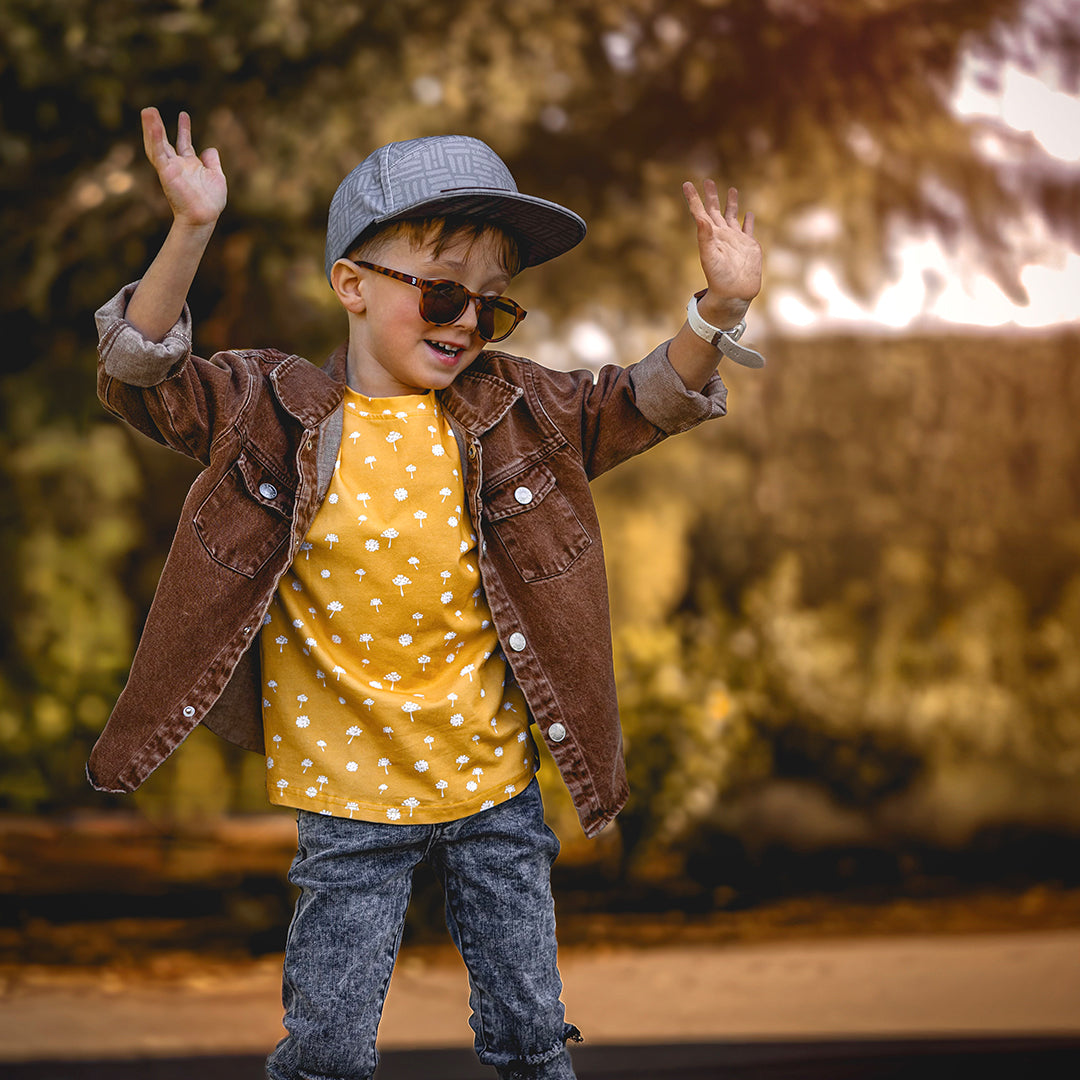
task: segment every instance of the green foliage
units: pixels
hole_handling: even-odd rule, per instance
[[[1079,823],[1073,791],[1080,772],[1080,491],[1073,481],[1080,465],[1073,420],[1080,398],[1073,360],[1079,340],[1076,334],[1006,342],[976,337],[775,343],[768,380],[732,372],[732,416],[694,436],[671,443],[597,484],[612,566],[618,670],[634,786],[627,858],[649,855],[708,830],[739,832],[747,809],[777,780],[816,787],[836,815],[855,810],[861,839],[962,843],[979,826],[1006,821],[1075,828]],[[783,838],[808,840],[817,823],[787,822]],[[639,600],[656,583],[652,607]]]

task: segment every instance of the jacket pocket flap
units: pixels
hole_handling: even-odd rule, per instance
[[[285,486],[276,476],[271,473],[255,458],[242,451],[235,462],[243,483],[252,498],[263,505],[276,511],[286,518],[291,516],[294,498],[294,492]]]
[[[538,505],[556,485],[555,476],[545,464],[539,462],[503,481],[485,494],[483,501],[490,521],[496,522],[531,509]]]

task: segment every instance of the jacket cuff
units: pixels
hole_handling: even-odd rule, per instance
[[[95,313],[99,341],[98,352],[106,374],[128,384],[140,387],[154,386],[165,380],[173,369],[191,354],[191,321],[189,308],[186,303],[179,319],[159,343],[150,341],[125,318],[127,307],[138,282],[126,286]]]
[[[714,373],[700,392],[689,391],[670,363],[668,357],[669,342],[665,342],[631,368],[631,378],[637,406],[646,419],[669,435],[681,433],[708,419],[724,416],[726,412],[727,390],[718,373]]]

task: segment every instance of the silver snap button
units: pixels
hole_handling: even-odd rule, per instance
[[[527,643],[524,635],[519,632],[514,632],[509,636],[508,643],[513,650],[519,652],[525,649]]]
[[[183,708],[183,715],[189,718],[195,715],[196,709],[192,706],[188,705]]]
[[[266,499],[272,499],[276,498],[278,491],[274,485],[268,482],[263,482],[259,487],[259,492],[262,497]]]
[[[519,504],[526,505],[532,502],[534,497],[531,490],[525,486],[521,486],[516,489],[514,493],[514,497]]]
[[[564,740],[567,734],[565,726],[557,721],[550,726],[547,733],[551,741],[558,743]]]

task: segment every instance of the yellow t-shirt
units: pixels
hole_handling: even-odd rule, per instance
[[[524,699],[509,673],[481,586],[475,536],[466,512],[457,443],[433,393],[373,400],[346,389],[342,443],[331,485],[290,570],[283,576],[261,636],[268,793],[274,803],[363,820],[421,824],[457,819],[508,799],[526,787],[537,765]]]

